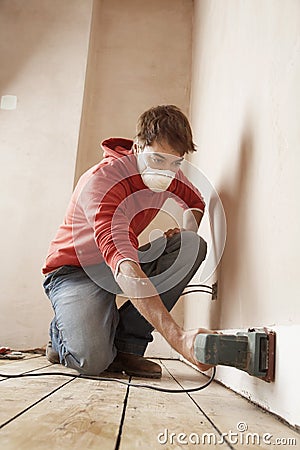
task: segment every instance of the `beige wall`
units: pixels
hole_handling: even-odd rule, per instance
[[[20,348],[42,345],[47,342],[48,323],[52,313],[41,286],[43,279],[40,272],[50,240],[62,219],[68,199],[72,191],[81,113],[91,14],[91,0],[0,0],[0,51],[1,57],[0,80],[0,95],[11,94],[18,96],[17,109],[12,111],[0,110],[0,168],[2,188],[0,202],[1,217],[0,230],[1,239],[0,344]]]
[[[137,117],[146,109],[157,104],[174,103],[187,112],[189,104],[192,30],[192,0],[154,0],[142,2],[138,0],[95,0],[94,5],[91,37],[83,112],[80,134],[80,140],[76,171],[76,179],[85,170],[101,159],[100,143],[104,138],[115,136],[132,138],[135,134],[135,125]]]
[[[160,103],[175,103],[188,112],[189,102],[193,0],[154,0],[150,2],[135,0],[64,0],[1,0],[0,5],[0,52],[1,56],[0,95],[11,94],[18,96],[18,105],[15,111],[0,110],[1,179],[3,188],[1,197],[2,277],[0,327],[0,344],[21,348],[43,345],[47,342],[48,325],[52,312],[41,286],[42,278],[40,271],[49,243],[62,220],[76,177],[102,157],[98,146],[102,139],[111,136],[134,137],[136,117],[146,108]],[[176,314],[180,319],[182,302]]]
[[[203,301],[186,300],[185,327],[205,325],[223,329],[268,326],[277,330],[278,335],[277,370],[276,383],[269,385],[246,375],[242,378],[233,371],[218,371],[220,377],[228,384],[294,423],[299,420],[300,412],[294,398],[299,368],[296,330],[299,330],[299,262],[300,240],[299,236],[300,142],[300,2],[295,0],[282,1],[278,0],[231,0],[224,2],[217,0],[195,0],[191,112],[192,122],[199,151],[192,161],[206,173],[219,192],[225,208],[228,226],[226,250],[217,275],[219,282],[219,299],[214,303],[203,296]]]

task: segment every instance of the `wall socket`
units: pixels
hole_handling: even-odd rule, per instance
[[[217,300],[218,292],[218,281],[216,281],[216,282],[212,284],[212,300]]]
[[[1,97],[0,108],[0,109],[5,110],[15,110],[17,106],[17,96],[13,95],[4,95]]]

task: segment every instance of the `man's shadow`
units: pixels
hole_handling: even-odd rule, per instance
[[[255,237],[253,232],[251,232],[252,224],[252,217],[255,213],[255,208],[254,201],[251,197],[251,189],[255,180],[255,175],[252,162],[253,154],[253,136],[250,127],[248,123],[241,137],[239,148],[239,156],[234,179],[229,179],[227,175],[220,184],[219,195],[225,210],[227,225],[227,233],[225,249],[218,271],[218,299],[215,305],[211,309],[210,319],[211,327],[215,329],[230,328],[238,328],[243,326],[247,326],[247,315],[244,314],[243,301],[243,293],[241,289],[245,284],[245,272],[247,279],[246,284],[248,289],[251,288],[251,293],[255,302],[255,282],[251,273],[251,267],[248,263],[247,272],[244,265],[249,261],[248,252],[250,248],[254,249],[255,243]]]

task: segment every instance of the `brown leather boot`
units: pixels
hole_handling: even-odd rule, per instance
[[[46,356],[49,362],[50,362],[53,364],[60,364],[60,361],[58,353],[54,350],[52,346],[52,342],[50,341],[49,341],[46,348]]]
[[[106,370],[107,372],[111,372],[120,373],[124,372],[128,375],[139,377],[148,378],[161,378],[162,374],[162,370],[160,365],[149,360],[141,356],[133,354],[128,353],[118,352],[114,360]]]

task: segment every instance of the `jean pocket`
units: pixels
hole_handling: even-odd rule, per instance
[[[43,287],[47,296],[49,297],[49,294],[51,285],[52,277],[52,273],[51,273],[47,275],[46,275],[45,279],[43,283]]]
[[[47,274],[43,284],[44,289],[48,297],[52,287],[54,281],[57,276],[66,274],[71,272],[73,267],[74,266],[62,266],[60,267],[48,274]]]

